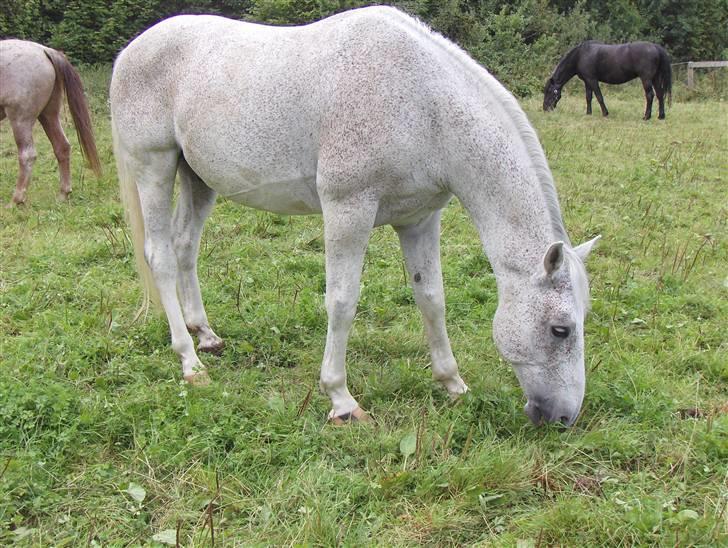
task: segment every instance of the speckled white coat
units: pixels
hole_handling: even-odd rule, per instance
[[[391,224],[398,232],[418,306],[422,311],[432,356],[433,374],[454,397],[466,391],[450,347],[444,323],[444,301],[439,252],[440,211],[455,194],[475,223],[498,281],[499,305],[492,330],[500,352],[512,363],[529,400],[527,411],[532,420],[574,422],[584,394],[583,323],[589,294],[582,260],[593,242],[573,250],[564,231],[552,179],[536,136],[514,98],[487,72],[453,44],[392,7],[370,7],[346,12],[307,26],[280,28],[238,22],[211,16],[179,16],[159,23],[134,40],[116,60],[110,91],[115,150],[126,207],[146,259],[141,265],[151,292],[156,288],[170,324],[173,347],[181,357],[185,379],[207,379],[188,332],[199,334],[200,350],[219,350],[223,343],[210,328],[201,300],[196,270],[200,233],[217,194],[249,206],[286,214],[323,213],[326,256],[326,304],[329,321],[320,385],[333,401],[330,417],[348,416],[359,407],[346,386],[345,358],[348,335],[355,314],[363,259],[370,232],[376,225]],[[180,196],[174,216],[171,208],[175,172],[180,174]]]

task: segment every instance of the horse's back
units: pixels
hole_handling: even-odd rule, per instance
[[[0,41],[0,105],[8,111],[15,110],[33,118],[37,117],[50,98],[55,84],[55,69],[45,53],[45,47],[34,42],[12,39]]]
[[[355,167],[396,177],[412,171],[417,148],[435,144],[433,106],[439,99],[435,88],[449,70],[434,62],[442,52],[427,46],[427,34],[414,28],[410,18],[391,8],[368,8],[343,13],[307,26],[282,28],[244,23],[211,16],[179,16],[160,23],[132,42],[116,61],[111,88],[112,117],[120,139],[128,149],[179,147],[193,170],[219,193],[262,208],[272,193],[278,195],[302,186],[313,192],[315,176],[321,165]],[[316,212],[318,205],[310,202],[301,212]]]

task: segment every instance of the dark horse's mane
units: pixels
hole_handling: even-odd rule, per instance
[[[556,66],[551,75],[551,80],[559,72],[564,68],[572,65],[580,50],[583,46],[588,45],[597,44],[601,44],[603,43],[596,40],[585,40],[572,48],[560,59]],[[548,83],[547,81],[546,87],[548,87]]]

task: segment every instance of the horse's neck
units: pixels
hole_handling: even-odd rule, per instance
[[[577,71],[577,59],[578,55],[576,49],[574,49],[567,54],[561,61],[555,69],[552,77],[555,82],[561,86],[565,85],[568,81],[576,75]]]
[[[523,178],[521,173],[508,174],[503,173],[494,179],[489,177],[478,180],[471,180],[456,190],[456,194],[468,212],[476,227],[483,247],[497,278],[514,273],[528,275],[532,273],[550,244],[561,238],[555,235],[548,207],[537,181],[535,185],[531,176]]]
[[[480,166],[474,165],[460,171],[461,180],[452,183],[452,189],[468,212],[477,229],[485,252],[499,281],[514,275],[529,276],[534,273],[549,245],[558,240],[563,240],[564,236],[555,233],[553,215],[536,174],[532,168],[520,158],[500,158],[500,166],[493,168],[492,162]]]

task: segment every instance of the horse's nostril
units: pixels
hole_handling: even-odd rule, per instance
[[[530,401],[526,405],[524,409],[527,415],[533,424],[537,426],[540,425],[544,417],[541,410],[538,405]]]
[[[559,418],[559,421],[563,424],[567,426],[570,425],[570,417],[564,415]]]

